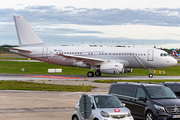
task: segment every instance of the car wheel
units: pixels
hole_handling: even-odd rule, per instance
[[[94,120],[100,120],[96,118],[95,118]]]
[[[154,120],[153,117],[153,115],[151,111],[149,111],[146,113],[145,120]]]
[[[77,116],[73,116],[72,120],[79,120]]]

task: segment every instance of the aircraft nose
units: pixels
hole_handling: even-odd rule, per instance
[[[168,62],[172,65],[170,66],[173,66],[177,65],[177,60],[176,59],[172,57],[172,59]]]

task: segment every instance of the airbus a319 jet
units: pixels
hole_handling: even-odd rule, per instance
[[[53,64],[65,66],[78,67],[88,68],[91,70],[87,74],[88,77],[101,76],[101,73],[112,74],[116,74],[131,73],[133,68],[149,69],[149,77],[153,77],[153,74],[151,73],[151,69],[156,68],[164,68],[173,66],[177,64],[177,60],[172,57],[165,51],[153,48],[142,48],[110,47],[93,47],[71,46],[54,46],[46,45],[38,36],[27,22],[22,16],[13,16],[17,33],[19,44],[20,47],[14,47],[10,48],[10,51],[19,55]],[[95,73],[92,71],[95,70]]]

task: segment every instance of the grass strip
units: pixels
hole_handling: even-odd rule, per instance
[[[63,85],[48,84],[38,83],[29,82],[19,81],[0,81],[0,90],[29,90],[44,91],[60,91],[75,92],[80,92],[78,91],[85,92],[90,92],[92,88],[96,88],[97,87],[91,86],[82,86],[78,85],[80,86]]]
[[[90,69],[85,68],[69,67],[65,66],[61,66],[47,63],[43,62],[27,62],[9,61],[1,61],[0,64],[0,73],[4,73],[21,74],[54,74],[59,75],[57,74],[66,75],[86,75],[89,70]],[[154,74],[154,76],[159,76],[157,75],[166,76],[180,76],[180,66],[172,66],[174,67],[158,69],[153,69],[155,70],[159,70],[164,71],[167,73],[165,74]],[[126,73],[121,75],[133,75],[144,76],[148,76],[148,69],[133,69],[133,72],[131,73]],[[62,73],[48,73],[48,69],[57,69],[55,68],[60,68],[62,69]],[[23,67],[25,71],[22,71],[22,69]],[[120,74],[119,76],[121,76]]]
[[[130,82],[139,83],[137,82],[142,83],[152,83],[156,84],[154,83],[158,84],[156,83],[169,82],[180,82],[180,79],[176,80],[96,80],[93,82],[102,83],[110,83],[123,82]]]

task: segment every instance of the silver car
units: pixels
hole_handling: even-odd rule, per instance
[[[93,94],[95,95],[90,94],[92,95],[88,95],[89,99],[90,99],[91,103],[92,112],[89,119],[87,120],[134,120],[129,109],[125,107],[125,105],[116,97],[112,95],[101,95]],[[84,120],[80,112],[80,100],[82,96],[81,96],[76,106],[75,105],[75,110],[72,116],[72,120]]]

